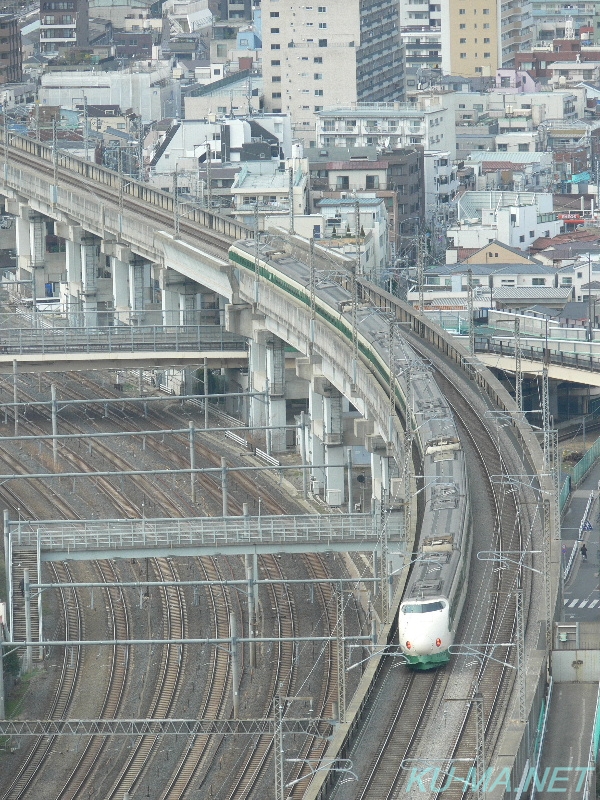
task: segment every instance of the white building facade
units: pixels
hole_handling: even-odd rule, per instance
[[[551,193],[513,192],[467,192],[461,196],[457,204],[458,222],[447,229],[448,245],[459,249],[479,249],[494,240],[524,251],[539,237],[553,237],[561,233],[563,226],[553,209],[553,197]]]
[[[318,147],[336,146],[341,147],[364,147],[372,145],[386,149],[396,149],[420,145],[427,149],[447,151],[451,159],[455,157],[456,145],[455,124],[453,107],[446,102],[446,94],[432,94],[418,97],[417,103],[356,103],[350,106],[341,106],[329,108],[317,113],[316,138]]]

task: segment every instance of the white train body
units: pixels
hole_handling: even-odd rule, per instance
[[[389,353],[390,319],[366,308],[357,315],[359,357],[389,392],[389,364],[399,362],[397,348],[402,349],[403,368],[394,373],[396,409],[405,418],[410,415],[415,442],[422,459],[422,515],[418,550],[411,558],[412,565],[403,601],[400,607],[398,625],[400,645],[410,664],[418,669],[429,669],[447,661],[466,594],[471,542],[469,498],[464,456],[451,409],[434,379],[432,370],[420,359],[402,336],[396,336],[396,349],[393,356]],[[290,258],[274,260],[255,259],[255,243],[250,240],[236,243],[230,250],[230,261],[234,267],[254,275],[258,267],[261,280],[287,295],[304,308],[310,308],[309,266]],[[333,335],[352,343],[352,298],[349,292],[337,283],[320,280],[315,287],[315,314],[318,321],[331,329]]]

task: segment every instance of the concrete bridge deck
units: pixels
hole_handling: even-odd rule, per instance
[[[0,331],[0,373],[12,372],[14,360],[21,367],[37,371],[46,371],[90,367],[91,362],[102,368],[150,365],[159,366],[201,363],[205,358],[211,363],[227,361],[228,366],[243,365],[247,362],[247,343],[244,337],[229,333],[219,326],[199,325],[195,326],[159,326],[66,328],[5,328]]]

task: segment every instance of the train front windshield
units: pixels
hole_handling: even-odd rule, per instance
[[[410,614],[425,613],[443,610],[445,607],[445,603],[441,601],[431,601],[433,602],[423,603],[407,604],[401,607],[404,614]]]

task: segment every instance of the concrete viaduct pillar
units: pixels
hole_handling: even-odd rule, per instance
[[[114,314],[115,320],[128,325],[130,317],[129,294],[129,264],[115,256],[111,256],[112,286]]]
[[[250,398],[249,410],[250,424],[257,426],[268,425],[276,429],[269,432],[270,448],[273,453],[286,452],[286,431],[280,428],[286,425],[287,416],[286,407],[285,344],[281,339],[268,331],[257,330],[250,341],[249,362],[249,370],[252,377],[252,386],[253,390],[264,394]]]
[[[267,410],[268,414],[268,424],[275,429],[270,432],[271,440],[271,450],[276,453],[286,451],[286,431],[279,426],[286,426],[286,399],[285,395],[286,387],[285,364],[285,343],[279,337],[271,336],[266,341],[266,372],[268,383]]]
[[[87,233],[81,239],[80,249],[81,255],[82,295],[83,322],[85,327],[96,327],[98,323],[97,314],[97,288],[98,272],[100,264],[100,242],[98,238]]]
[[[326,378],[317,377],[313,379],[309,400],[309,407],[312,423],[312,444],[313,466],[323,465],[323,470],[312,470],[315,477],[319,482],[319,473],[324,476],[324,497],[330,505],[339,506],[344,502],[345,492],[345,466],[346,456],[344,446],[342,404],[343,396]]]

